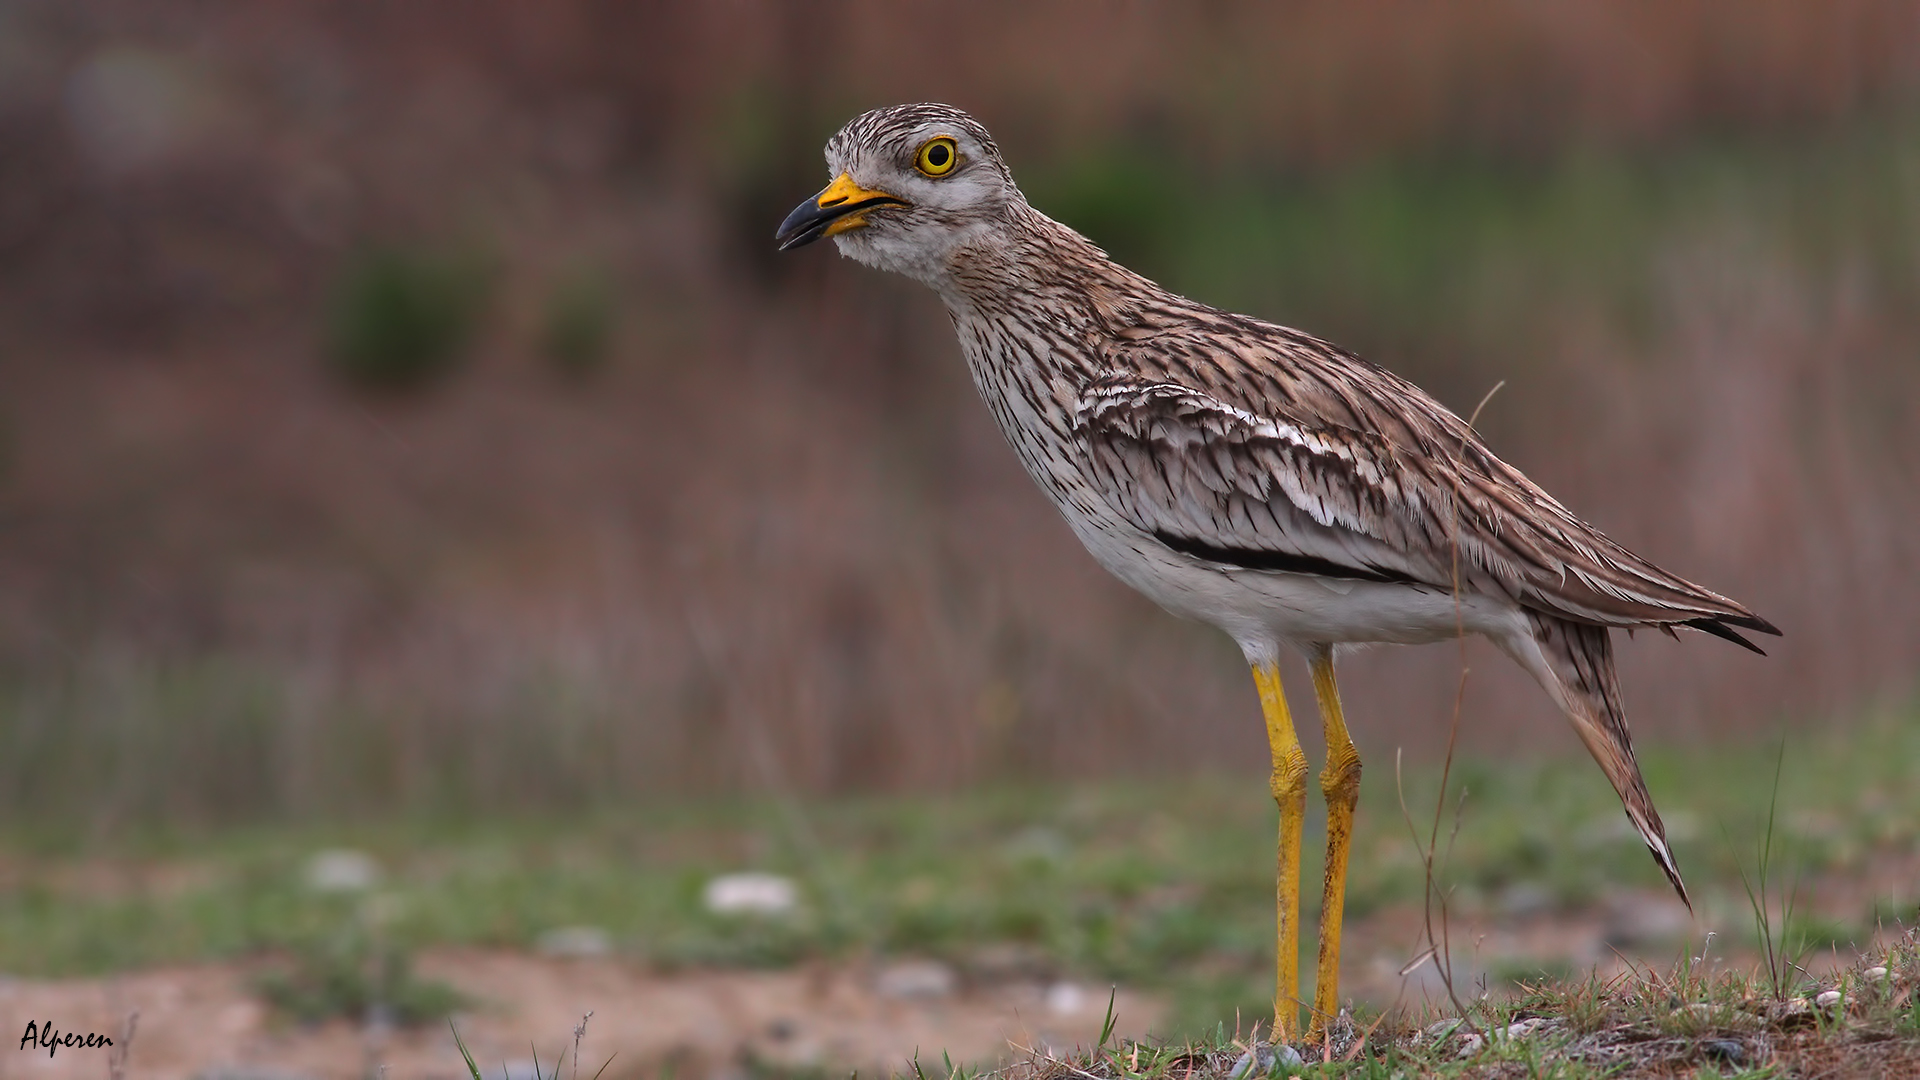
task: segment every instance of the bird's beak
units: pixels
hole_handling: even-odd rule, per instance
[[[816,196],[803,202],[791,212],[778,228],[775,238],[781,251],[805,245],[825,236],[832,236],[865,226],[865,212],[882,205],[908,205],[905,200],[884,192],[864,188],[854,182],[849,174],[843,173]]]

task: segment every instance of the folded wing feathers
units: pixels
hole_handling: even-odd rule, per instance
[[[1464,423],[1420,395],[1418,421],[1433,436],[1403,453],[1385,435],[1332,424],[1315,425],[1262,415],[1179,383],[1116,371],[1097,380],[1080,399],[1074,430],[1097,481],[1114,509],[1138,527],[1224,550],[1272,551],[1311,556],[1371,576],[1382,572],[1446,589],[1454,578],[1455,544],[1460,577],[1502,588],[1520,602],[1582,620],[1618,625],[1731,621],[1777,633],[1741,606],[1642,561],[1575,517],[1525,477],[1484,450]],[[1460,442],[1458,449],[1434,445],[1447,438]]]
[[[1363,546],[1389,552],[1377,527],[1391,523],[1382,493],[1382,473],[1366,445],[1352,445],[1288,424],[1250,414],[1182,386],[1116,377],[1100,381],[1083,398],[1075,421],[1082,447],[1115,508],[1145,531],[1171,533],[1220,547],[1283,550],[1351,565],[1357,573],[1372,574],[1377,568],[1353,557],[1339,534],[1377,542]],[[1282,522],[1284,505],[1299,512],[1331,534],[1316,537]]]

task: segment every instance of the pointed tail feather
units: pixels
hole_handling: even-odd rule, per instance
[[[1534,674],[1565,712],[1576,731],[1617,792],[1628,817],[1684,903],[1692,910],[1690,897],[1665,836],[1664,827],[1640,772],[1626,721],[1607,627],[1567,621],[1544,613],[1529,612],[1530,639],[1501,641],[1502,648]]]
[[[1703,631],[1709,634],[1732,642],[1759,655],[1765,656],[1766,652],[1733,629],[1724,622],[1713,618],[1701,618],[1685,621],[1679,624]]]

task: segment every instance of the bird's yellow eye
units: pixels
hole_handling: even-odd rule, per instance
[[[958,150],[956,142],[952,137],[941,136],[930,140],[919,149],[915,162],[916,168],[925,175],[932,177],[939,177],[951,172],[958,162]]]

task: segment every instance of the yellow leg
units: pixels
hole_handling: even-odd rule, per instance
[[[1268,730],[1272,759],[1271,790],[1279,811],[1276,898],[1276,987],[1274,1005],[1273,1040],[1285,1041],[1297,1029],[1299,1004],[1299,931],[1300,855],[1305,808],[1307,766],[1288,709],[1277,666],[1271,662],[1252,665]]]
[[[1328,807],[1327,842],[1318,963],[1310,1038],[1324,1033],[1327,1022],[1339,1014],[1338,979],[1346,876],[1361,775],[1361,762],[1346,727],[1335,678],[1331,649],[1323,646],[1311,655],[1310,664],[1327,744],[1327,763],[1320,782]]]

